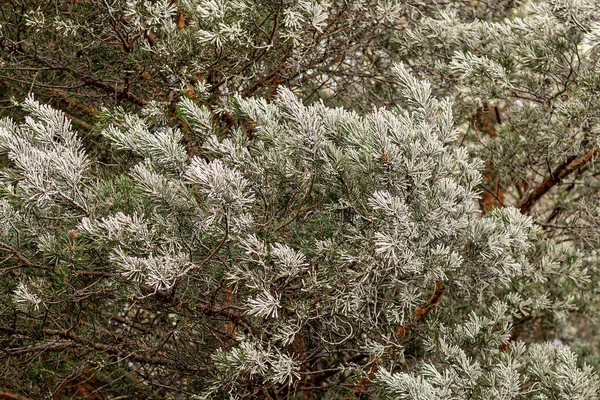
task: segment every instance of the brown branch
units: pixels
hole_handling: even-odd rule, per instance
[[[277,75],[285,69],[287,62],[288,53],[286,52],[282,58],[280,65],[271,72],[268,75],[254,83],[251,87],[244,92],[243,97],[249,97],[251,96],[262,87],[268,86],[272,86],[277,87],[279,83],[277,81]],[[219,85],[226,81],[223,80]]]
[[[115,95],[116,98],[122,100],[127,100],[142,107],[150,102],[129,92],[126,87],[120,89],[116,87],[102,82],[90,76],[81,73],[73,69],[68,67],[63,63],[59,61],[51,59],[49,60],[39,56],[26,53],[23,49],[16,45],[12,42],[5,38],[0,37],[0,49],[6,48],[13,52],[17,52],[27,58],[35,61],[51,69],[65,71],[76,77],[88,86]],[[57,87],[47,86],[49,85],[36,84],[37,86],[44,87],[48,87],[52,89],[57,89]],[[7,79],[14,79],[11,77],[4,77]]]
[[[84,277],[109,277],[113,276],[113,274],[108,272],[92,271],[86,271],[76,270],[78,271],[73,271],[77,276]]]
[[[440,303],[443,294],[445,290],[443,283],[436,280],[433,294],[425,304],[416,308],[414,312],[414,321],[405,323],[396,329],[396,336],[390,339],[384,348],[384,353],[380,356],[372,356],[369,361],[365,366],[366,376],[362,377],[354,387],[354,391],[358,394],[367,392],[377,372],[382,359],[391,353],[398,341],[406,338],[414,327],[436,306]]]
[[[124,99],[130,101],[135,104],[142,106],[147,105],[149,102],[125,90],[121,90],[99,81],[91,77],[87,76],[81,76],[80,79],[89,86],[98,89],[105,91],[105,92],[114,94],[118,99]]]
[[[74,124],[84,129],[89,131],[93,130],[93,126],[90,124],[78,118],[66,113],[63,111],[67,117]]]
[[[117,346],[112,346],[101,343],[88,343],[82,338],[67,330],[57,330],[43,329],[39,332],[49,336],[58,336],[67,339],[69,339],[81,345],[87,345],[92,347],[96,350],[101,351],[114,356],[131,360],[136,362],[148,364],[173,366],[174,362],[172,360],[158,356],[146,356],[139,354],[129,353]]]
[[[229,228],[228,215],[226,212],[225,219],[225,233],[222,239],[215,249],[207,256],[197,268],[204,268],[208,263],[218,252],[223,246],[227,240],[229,236]]]
[[[495,185],[495,189],[491,190],[487,188],[483,183],[478,186],[484,191],[481,196],[480,201],[480,207],[483,214],[485,214],[495,208],[502,208],[506,206],[503,201],[504,193],[503,189],[500,186],[500,181],[499,177],[493,178],[488,174],[484,174],[484,183],[492,183]]]
[[[441,281],[436,281],[435,286],[434,292],[426,304],[422,306],[417,307],[415,311],[415,323],[419,323],[432,309],[440,303],[443,294],[445,290]]]
[[[32,398],[21,395],[12,391],[8,389],[2,388],[0,388],[0,399],[19,400],[33,400]]]
[[[294,221],[304,210],[302,207],[311,195],[316,176],[316,171],[313,175],[308,188],[304,197],[301,201],[298,207],[297,211],[292,218],[278,226],[275,231],[278,231],[282,229]]]
[[[56,340],[52,340],[52,341],[15,348],[8,348],[4,350],[8,355],[15,356],[35,352],[48,352],[61,351],[69,348],[77,346],[70,341]]]
[[[557,167],[539,186],[529,192],[521,202],[519,206],[522,213],[528,213],[538,200],[555,186],[575,171],[582,167],[591,159],[596,155],[599,149],[596,145],[579,158],[572,157],[568,158],[566,162]]]
[[[70,109],[76,108],[83,109],[87,112],[89,112],[89,107],[77,105],[74,108],[74,102],[67,98],[67,93],[61,90],[49,89],[52,93],[55,98],[60,101],[64,103]],[[64,111],[63,112],[72,123],[79,126],[84,129],[90,131],[93,129],[93,125]],[[7,86],[11,86],[8,81],[5,81]]]
[[[10,253],[20,261],[25,267],[34,268],[50,271],[55,271],[54,267],[33,262],[23,255],[20,251],[5,243],[0,242],[0,250],[6,251]],[[82,277],[86,276],[95,277],[109,277],[114,275],[108,272],[93,271],[72,270],[72,273],[78,276]]]
[[[22,254],[21,252],[7,244],[0,242],[0,251],[2,249],[11,253],[20,261],[26,266],[28,267],[42,269],[50,271],[54,271],[54,267],[42,265],[31,261]]]
[[[54,337],[58,337],[72,341],[76,345],[90,347],[97,351],[101,351],[105,353],[122,359],[126,359],[144,364],[162,365],[169,366],[174,366],[175,362],[167,358],[159,356],[148,356],[127,351],[127,350],[117,346],[108,345],[103,343],[92,343],[78,336],[70,330],[41,329],[38,332],[45,336]],[[0,331],[7,333],[13,336],[17,336],[23,338],[29,337],[31,332],[4,327],[0,327]]]
[[[110,318],[118,322],[120,322],[144,333],[152,333],[153,329],[143,325],[134,322],[129,320],[126,318],[113,314],[114,315],[110,315]]]
[[[220,316],[224,317],[229,321],[235,326],[239,324],[251,335],[253,331],[249,323],[244,319],[242,315],[227,311],[225,307],[221,309],[212,309],[206,306],[199,306],[197,309],[203,313],[210,316]]]
[[[62,102],[67,106],[69,110],[79,111],[83,111],[89,114],[93,115],[97,114],[96,110],[84,105],[76,103],[76,102],[68,97],[66,92],[59,90],[51,90],[53,97],[56,97],[58,101]],[[92,125],[85,121],[72,115],[68,114],[65,111],[65,115],[75,124],[89,131],[93,130],[93,125]]]

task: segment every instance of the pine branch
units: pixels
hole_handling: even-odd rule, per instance
[[[101,351],[119,358],[125,358],[137,362],[147,364],[172,366],[175,364],[172,360],[158,356],[147,356],[129,352],[119,347],[109,345],[102,343],[90,343],[72,332],[68,330],[59,330],[43,329],[39,331],[46,336],[58,336],[67,339],[69,339],[78,344],[86,346],[90,346],[96,350]]]
[[[32,398],[21,395],[12,391],[8,389],[2,388],[0,388],[0,399],[17,400],[33,400]]]
[[[385,346],[385,350],[381,356],[373,356],[364,368],[366,376],[361,378],[354,388],[354,390],[357,394],[366,393],[369,389],[383,359],[390,355],[398,341],[406,339],[415,326],[436,306],[440,303],[442,297],[445,290],[443,283],[436,280],[434,292],[427,302],[427,303],[416,308],[414,312],[414,321],[405,323],[396,329],[396,334]]]
[[[147,105],[149,103],[148,100],[143,99],[129,92],[124,89],[119,89],[116,87],[112,87],[91,77],[87,76],[81,76],[80,79],[89,86],[94,88],[99,89],[105,92],[114,94],[118,99],[124,99],[141,106]]]
[[[69,341],[59,340],[53,340],[45,342],[21,347],[11,348],[7,348],[3,350],[10,356],[16,356],[29,353],[36,352],[42,353],[51,352],[57,352],[62,351],[69,348],[76,347],[76,345]]]
[[[522,213],[526,213],[530,211],[533,206],[550,190],[564,179],[583,166],[596,155],[599,149],[596,145],[579,158],[572,157],[568,158],[566,162],[557,167],[540,185],[528,193],[525,198],[521,202],[519,206]]]
[[[126,318],[119,316],[115,314],[110,314],[110,318],[114,320],[122,323],[142,332],[148,334],[153,333],[153,329],[137,323]]]
[[[302,208],[305,203],[311,195],[316,176],[316,172],[315,172],[312,177],[310,183],[308,187],[305,195],[297,208],[297,210],[292,218],[287,221],[284,222],[277,227],[275,231],[278,231],[282,229],[294,221],[302,212],[307,210]]]
[[[58,337],[69,340],[79,346],[91,347],[95,350],[100,351],[118,358],[126,359],[145,364],[170,366],[174,366],[175,362],[167,358],[159,356],[149,356],[128,351],[118,346],[114,346],[102,343],[94,343],[77,335],[70,329],[66,330],[46,329],[40,329],[37,333],[50,337]],[[13,336],[17,336],[22,339],[30,337],[31,332],[4,327],[0,327],[0,331]]]
[[[25,265],[27,267],[41,269],[50,271],[54,271],[54,267],[44,265],[36,263],[31,261],[26,257],[18,250],[7,244],[0,242],[0,250],[4,250],[9,252]]]

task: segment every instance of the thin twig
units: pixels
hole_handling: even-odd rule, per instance
[[[312,178],[306,193],[302,200],[301,201],[297,209],[297,211],[292,218],[278,226],[275,231],[278,231],[282,229],[291,223],[300,215],[303,210],[303,206],[310,196],[311,195],[316,176],[316,172],[312,174]]]

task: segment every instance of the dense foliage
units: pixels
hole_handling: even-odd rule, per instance
[[[0,337],[1,351],[0,398],[224,398],[597,399],[600,393],[598,319],[600,218],[596,158],[598,151],[600,7],[595,0],[491,1],[456,2],[384,0],[279,1],[228,0],[0,0],[0,204]]]

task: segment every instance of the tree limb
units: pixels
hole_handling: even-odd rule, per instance
[[[8,389],[2,388],[0,388],[0,399],[21,400],[33,400],[32,398],[21,395],[12,391]]]
[[[114,93],[117,99],[124,99],[141,106],[148,104],[148,101],[137,96],[125,90],[119,90],[115,87],[112,87],[91,77],[87,76],[81,76],[80,79],[89,86],[98,89],[102,90],[108,93]]]
[[[416,308],[414,312],[414,320],[411,322],[407,322],[396,329],[396,336],[391,338],[385,346],[382,356],[372,356],[369,362],[365,365],[365,369],[366,376],[363,376],[355,386],[354,391],[358,394],[367,392],[370,387],[372,382],[375,378],[379,365],[384,357],[391,354],[397,342],[406,338],[410,332],[433,308],[439,304],[443,295],[445,288],[441,281],[436,281],[434,292],[425,304]]]
[[[572,157],[568,158],[566,162],[557,167],[541,184],[534,189],[530,191],[520,203],[519,207],[522,213],[528,213],[537,201],[555,186],[575,171],[582,167],[591,159],[596,155],[599,150],[597,146],[594,146],[582,156],[578,158]]]

